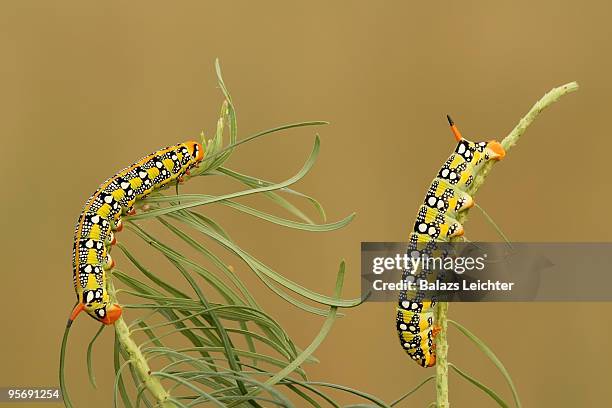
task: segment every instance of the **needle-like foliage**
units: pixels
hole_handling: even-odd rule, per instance
[[[336,222],[327,222],[323,208],[317,200],[292,188],[313,168],[321,144],[317,135],[309,157],[297,173],[285,181],[273,182],[237,172],[225,166],[235,149],[242,144],[263,136],[300,127],[324,125],[323,121],[301,122],[277,127],[239,139],[235,109],[216,62],[216,69],[219,86],[225,98],[214,136],[208,140],[201,136],[206,153],[203,162],[188,178],[197,179],[214,177],[242,188],[223,195],[180,193],[178,188],[155,193],[138,203],[137,214],[125,218],[126,238],[114,248],[125,258],[121,269],[114,268],[108,280],[108,289],[113,301],[122,305],[126,313],[114,323],[115,343],[113,355],[115,371],[114,405],[129,408],[217,406],[222,407],[339,407],[338,393],[349,394],[357,403],[346,407],[396,407],[428,382],[435,382],[437,398],[431,406],[448,407],[448,368],[491,397],[501,408],[510,406],[496,392],[447,360],[447,322],[451,324],[474,343],[501,372],[511,389],[515,407],[521,408],[516,389],[505,367],[486,344],[459,323],[447,319],[447,304],[441,303],[436,311],[442,331],[436,340],[438,359],[435,375],[427,378],[393,402],[387,403],[373,395],[342,385],[310,380],[304,367],[305,363],[318,362],[313,354],[329,333],[339,314],[338,309],[358,306],[362,300],[341,298],[345,269],[344,261],[340,265],[332,294],[318,293],[291,280],[241,247],[207,211],[212,206],[221,206],[282,227],[313,232],[337,231],[350,223],[354,213]],[[272,315],[263,310],[244,282],[244,276],[250,272],[298,313],[310,313],[324,318],[319,332],[308,346],[301,350]],[[66,384],[65,361],[70,326],[66,327],[60,354],[60,384],[66,408],[73,408]],[[539,102],[503,143],[509,149],[532,120],[547,104]],[[281,209],[283,216],[241,203],[240,198],[262,196]],[[91,386],[96,387],[93,363],[95,341],[102,331],[102,326],[88,345],[86,362]],[[316,223],[292,201],[310,204],[321,221]],[[150,254],[139,256],[131,245],[139,240],[148,244]],[[575,90],[577,85],[569,84],[557,94],[548,94],[551,103],[562,94]],[[490,169],[489,165],[474,185],[480,185]]]
[[[283,227],[306,231],[321,232],[337,230],[349,224],[355,214],[334,222],[326,222],[324,209],[317,200],[293,189],[293,185],[307,175],[316,161],[320,145],[318,135],[304,165],[293,177],[281,182],[273,182],[240,173],[224,166],[233,151],[242,144],[262,136],[301,127],[326,124],[320,121],[295,123],[267,130],[239,140],[235,110],[217,61],[216,67],[219,86],[225,98],[214,136],[207,141],[202,134],[202,142],[206,152],[204,162],[189,176],[195,186],[201,177],[216,177],[244,187],[237,191],[222,195],[198,194],[181,194],[178,188],[156,193],[139,202],[136,215],[124,218],[127,233],[115,249],[125,257],[121,267],[113,270],[109,280],[109,292],[114,301],[122,305],[125,314],[114,325],[116,342],[114,349],[115,375],[114,402],[125,407],[262,406],[339,407],[333,395],[339,391],[349,393],[373,406],[388,407],[385,403],[374,396],[340,385],[310,381],[305,372],[304,363],[317,361],[313,354],[330,331],[340,308],[356,307],[361,299],[345,299],[341,297],[345,269],[344,262],[340,262],[335,289],[331,294],[318,293],[291,280],[241,247],[207,211],[210,206],[222,206]],[[323,316],[324,320],[319,332],[305,349],[300,349],[274,317],[262,309],[237,272],[238,268],[241,274],[251,272],[274,293],[303,312]],[[239,198],[257,195],[265,197],[291,217],[280,216],[239,202]],[[72,407],[64,377],[64,363],[68,329],[61,352],[60,379],[66,407]],[[88,346],[87,365],[91,383],[95,386],[92,352],[101,328]],[[143,256],[137,254],[131,244],[143,239],[155,254]],[[315,222],[290,199],[311,205],[322,222]],[[165,259],[165,263],[151,263],[148,258],[157,256]],[[183,284],[174,284],[177,275],[183,280]],[[236,268],[229,265],[227,258],[233,258]]]

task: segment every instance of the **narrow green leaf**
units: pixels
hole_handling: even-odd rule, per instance
[[[236,254],[242,259],[256,272],[262,273],[273,280],[277,283],[298,294],[315,302],[331,306],[336,306],[345,308],[354,307],[362,303],[360,298],[344,300],[345,299],[334,299],[333,297],[322,295],[304,287],[275,272],[260,261],[253,257],[245,251],[218,235],[208,230],[204,230],[195,224],[185,220],[179,219],[189,225],[212,238],[219,243]]]
[[[302,364],[318,347],[320,345],[331,329],[335,320],[336,316],[337,307],[331,306],[327,319],[326,319],[319,333],[307,348],[289,364],[271,378],[265,382],[266,385],[271,386],[276,384],[287,376]],[[339,271],[337,276],[336,287],[334,293],[335,298],[339,298],[343,284],[345,271],[345,264],[343,260],[340,265]],[[258,391],[251,393],[251,395],[256,395]],[[227,407],[231,407],[235,405],[230,405]]]
[[[219,196],[212,199],[205,199],[164,208],[156,209],[138,214],[129,217],[130,221],[150,218],[174,212],[183,209],[191,208],[224,200],[280,189],[286,187],[295,183],[305,176],[309,172],[316,160],[320,147],[320,140],[316,136],[313,148],[308,159],[300,171],[290,178],[280,183],[272,185]]]
[[[159,218],[158,221],[177,236],[187,243],[190,246],[214,262],[216,266],[220,268],[230,280],[249,304],[253,306],[257,305],[254,299],[250,294],[248,290],[244,285],[216,256],[193,238],[162,218]],[[212,274],[194,262],[190,261],[187,264],[194,266],[195,272],[201,275],[205,280],[214,279],[215,286],[225,299],[230,300],[232,304],[242,303],[239,295],[235,293]],[[147,236],[152,237],[147,234]]]
[[[234,351],[234,346],[225,328],[221,323],[216,313],[212,312],[209,314],[221,340],[230,368],[235,371],[240,371],[240,362],[237,355]],[[176,266],[197,295],[200,301],[204,307],[209,308],[209,304],[202,291],[188,271],[175,262],[175,266]],[[237,385],[243,395],[249,393],[241,379],[237,379]],[[246,402],[254,407],[261,407],[255,400],[249,400]]]
[[[114,394],[113,403],[115,408],[117,407],[118,397],[117,393],[119,392],[125,408],[133,408],[126,390],[125,384],[121,375],[122,370],[128,363],[129,365],[129,360],[122,363],[120,361],[120,354],[119,350],[121,346],[120,346],[117,334],[115,336],[114,351],[114,365],[115,371]]]
[[[105,327],[106,325],[102,324],[90,342],[87,349],[87,367],[89,380],[91,384],[94,388],[97,388],[94,372],[93,370],[92,357],[93,346],[96,340],[99,336]]]
[[[67,342],[71,326],[70,323],[66,325],[64,333],[60,350],[59,373],[59,379],[60,387],[62,394],[63,401],[66,408],[72,408],[74,407],[69,396],[66,384],[65,377],[65,361],[67,345]]]
[[[302,382],[291,378],[285,378],[279,383],[286,386],[293,385],[298,385],[303,388],[308,390],[321,398],[333,407],[336,408],[340,408],[339,403],[322,391],[306,382]]]
[[[316,408],[322,408],[320,404],[306,393],[302,391],[298,388],[291,384],[287,384],[287,388],[289,389],[295,393],[303,400],[312,406]]]
[[[151,375],[166,378],[172,379],[174,381],[178,382],[182,385],[196,392],[201,396],[206,396],[208,401],[213,402],[213,404],[222,408],[226,407],[222,402],[203,391],[189,382],[184,380],[176,375],[167,373],[159,372],[152,372]],[[172,398],[173,402],[178,401],[174,398]]]
[[[176,353],[183,354],[187,352],[204,350],[211,353],[224,353],[225,349],[222,347],[189,347],[172,350],[174,349],[155,347],[147,347],[142,350],[143,354],[150,356],[149,358],[166,356],[168,354]],[[254,353],[247,350],[242,350],[234,347],[232,351],[236,356],[245,357],[252,359],[256,359],[262,362],[268,363],[277,367],[283,368],[287,366],[287,362],[278,359],[261,353]],[[251,398],[247,395],[244,395],[245,399]],[[232,371],[240,372],[240,370],[234,370]]]
[[[345,227],[355,216],[354,212],[342,220],[332,223],[322,224],[302,223],[282,218],[230,200],[221,200],[217,203],[224,205],[242,212],[272,223],[289,228],[315,232],[333,231]],[[148,202],[157,203],[173,201],[188,202],[213,202],[216,196],[201,194],[184,194],[176,196],[158,196],[150,198]],[[168,207],[173,208],[174,206]]]
[[[521,403],[515,386],[509,373],[501,361],[485,343],[466,328],[464,326],[453,320],[449,319],[448,322],[454,326],[477,346],[494,364],[502,374],[510,388],[511,389],[514,401],[517,408],[521,408]]]
[[[271,185],[275,183],[268,181],[242,174],[225,167],[220,167],[216,170],[222,174],[229,176],[244,184],[254,188],[264,185]],[[273,192],[266,192],[264,195],[289,212],[308,223],[314,223],[310,218],[303,213],[300,209],[278,194]],[[292,194],[305,199],[312,204],[317,211],[322,220],[326,221],[326,215],[323,207],[317,200],[310,196],[288,188],[285,188],[278,191]]]
[[[513,248],[512,244],[508,238],[503,231],[493,219],[481,206],[476,203],[474,203],[475,207],[480,211],[485,218],[493,227],[506,243],[511,250]]]
[[[343,408],[375,408],[376,406],[377,405],[367,404],[350,404],[352,405],[347,405]]]
[[[312,381],[308,384],[321,386],[343,391],[348,392],[355,395],[372,402],[378,407],[385,408],[391,408],[385,402],[374,396],[370,394],[348,387],[336,384],[330,383]]]
[[[449,367],[459,374],[462,377],[483,391],[488,395],[494,400],[503,408],[509,408],[508,404],[493,390],[486,386],[476,379],[461,370],[453,364],[449,362]]]
[[[295,358],[292,362],[270,379],[266,381],[266,384],[273,385],[288,375],[303,363],[307,358],[311,356],[327,336],[331,329],[336,318],[337,308],[338,307],[332,306],[326,319],[319,333],[306,349]],[[345,262],[342,261],[339,268],[334,293],[334,298],[340,298],[341,292],[343,286],[345,271]]]
[[[277,399],[272,399],[256,396],[248,398],[255,400],[260,400],[266,402],[270,402],[283,407],[293,407],[293,404],[282,394],[273,388],[250,377],[245,377],[241,374],[229,371],[217,374],[222,375],[227,378],[234,379],[240,379],[248,383],[250,389],[262,389]],[[226,396],[216,396],[222,391],[228,391],[226,390],[217,390],[209,395],[215,395],[219,401],[224,401],[227,406],[237,403],[239,400],[243,400],[247,397],[234,395]],[[188,378],[193,381],[200,382],[200,377],[207,377],[212,375],[207,373],[193,372],[183,372],[174,374],[177,377],[182,379],[184,377]],[[206,396],[200,396],[189,405],[194,405],[199,402],[203,402],[207,400]]]
[[[289,124],[262,131],[235,142],[231,143],[224,148],[217,151],[210,155],[205,155],[201,165],[201,169],[195,170],[192,174],[195,176],[200,175],[211,168],[215,169],[222,164],[227,158],[227,154],[232,152],[235,147],[251,141],[262,136],[289,129],[308,126],[316,126],[329,124],[325,121],[309,121],[307,122],[302,122]],[[213,165],[209,165],[206,163],[212,159],[216,159]],[[217,160],[219,156],[223,157],[223,160]]]
[[[414,393],[418,390],[424,385],[435,378],[435,376],[430,376],[424,380],[415,387],[394,401],[390,404],[390,408],[396,405]]]

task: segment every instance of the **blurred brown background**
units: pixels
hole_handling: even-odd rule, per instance
[[[545,111],[503,163],[497,166],[477,198],[511,239],[526,241],[610,241],[609,213],[610,96],[612,89],[610,2],[548,1],[486,2],[313,1],[290,5],[283,1],[257,2],[49,2],[14,1],[1,3],[0,124],[3,184],[0,208],[2,267],[0,386],[56,385],[58,354],[64,324],[74,300],[70,265],[73,225],[84,201],[100,182],[140,156],[162,146],[213,132],[221,99],[212,65],[218,56],[238,110],[241,136],[297,120],[329,120],[331,125],[317,129],[322,138],[322,154],[313,172],[296,187],[320,199],[334,221],[355,210],[359,216],[346,230],[325,234],[289,231],[228,212],[220,220],[239,243],[295,281],[330,294],[340,258],[348,260],[346,297],[358,296],[360,241],[404,241],[426,187],[454,144],[443,115],[451,112],[466,138],[502,138],[541,95],[553,87],[576,79],[582,88]],[[611,304],[452,304],[450,313],[489,344],[511,372],[526,407],[606,406],[601,389],[610,385]],[[311,378],[356,387],[390,402],[431,373],[414,365],[404,354],[396,339],[393,304],[368,304],[346,313],[316,354],[322,363],[308,367]],[[247,144],[232,157],[229,168],[280,181],[299,169],[311,147],[315,129],[304,129]],[[112,396],[111,330],[96,346],[97,392],[88,386],[84,361],[86,346],[98,325],[84,316],[75,323],[70,340],[69,383],[78,407],[95,400],[110,407]],[[246,275],[265,308],[281,321],[300,346],[305,347],[316,334],[323,320],[308,316],[277,299]],[[451,332],[450,359],[511,399],[503,380],[490,363],[459,333]],[[492,400],[459,378],[451,376],[450,393],[453,407],[492,406]],[[475,211],[465,229],[472,240],[498,239],[492,228]],[[434,398],[431,386],[411,397],[403,406],[425,406]],[[207,192],[206,182],[199,179],[190,191]]]

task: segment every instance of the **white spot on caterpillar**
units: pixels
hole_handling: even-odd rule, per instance
[[[401,324],[400,325],[400,329],[403,330],[407,330],[407,325],[403,323]]]
[[[91,240],[87,240],[85,244],[86,247],[91,249],[91,247],[92,249],[94,244],[93,240],[89,239]]]
[[[96,215],[92,217],[91,220],[94,224],[97,224],[100,220],[100,216]]]
[[[459,149],[458,147],[458,152],[459,154],[463,154],[465,151],[465,146],[464,144],[460,144]]]
[[[419,223],[418,230],[423,233],[426,231],[427,231],[427,224],[423,223],[421,223],[420,225]]]
[[[447,177],[449,173],[449,170],[446,168],[444,168],[441,173],[441,174],[443,177]]]
[[[410,302],[409,302],[406,300],[405,299],[402,303],[402,307],[406,309],[410,308],[409,307]]]
[[[127,189],[132,186],[131,185],[129,182],[122,182],[121,184],[121,188],[125,190],[126,189]]]
[[[110,195],[108,195],[104,197],[104,202],[108,204],[111,204],[109,203],[113,202],[113,197]]]
[[[140,171],[139,173],[139,177],[142,179],[144,179],[148,177],[148,173],[144,171]]]
[[[86,297],[86,303],[91,303],[91,302],[94,298],[94,292],[92,291],[88,291]]]
[[[429,196],[428,203],[431,207],[432,206],[436,203],[436,197],[432,196],[430,198]]]

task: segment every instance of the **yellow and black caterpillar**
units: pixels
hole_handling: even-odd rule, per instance
[[[204,150],[200,143],[190,141],[164,148],[146,156],[105,181],[87,201],[78,219],[75,231],[73,249],[73,277],[77,300],[68,322],[69,326],[83,309],[93,318],[105,324],[112,324],[121,316],[122,308],[117,304],[111,304],[106,285],[106,272],[115,266],[110,254],[110,246],[116,243],[113,231],[117,232],[122,230],[121,216],[134,214],[134,203],[173,181],[178,182],[203,160]]]
[[[426,244],[430,252],[436,249],[436,243],[448,242],[450,238],[463,235],[463,227],[456,219],[458,213],[474,205],[473,199],[467,192],[484,163],[490,160],[501,160],[506,153],[498,141],[472,142],[463,138],[451,118],[447,116],[457,143],[455,150],[446,161],[429,187],[424,202],[419,208],[414,227],[409,239],[408,254]],[[417,291],[402,291],[399,297],[396,322],[397,330],[401,344],[410,357],[423,367],[432,367],[436,361],[434,338],[438,331],[434,321],[434,310],[435,300],[425,300],[425,292]],[[401,279],[427,279],[427,271],[420,270],[416,271],[405,270]]]

